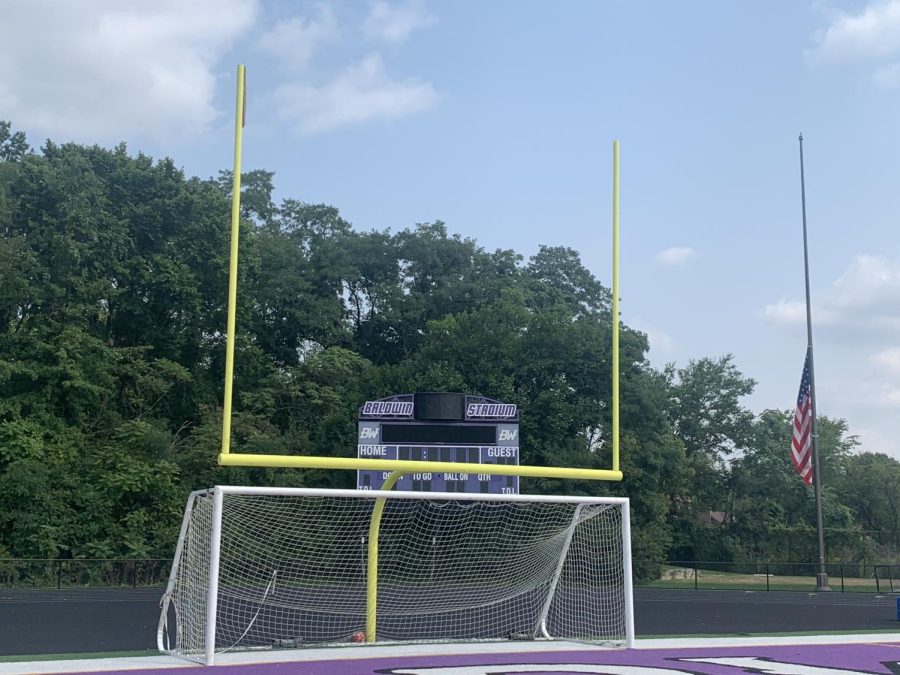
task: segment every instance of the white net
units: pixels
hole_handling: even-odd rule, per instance
[[[217,546],[211,543],[215,520],[213,491],[195,493],[190,501],[159,627],[170,643],[160,648],[184,657],[210,660],[208,639],[210,570],[217,586],[214,613],[214,651],[278,648],[358,640],[366,629],[369,530],[377,497],[387,498],[378,533],[376,634],[379,641],[527,639],[544,637],[617,642],[625,641],[630,595],[626,588],[627,536],[623,535],[625,500],[356,491],[269,490],[258,488],[218,488],[222,492],[221,535]],[[212,552],[218,549],[218,574]]]

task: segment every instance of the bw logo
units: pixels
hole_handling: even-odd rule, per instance
[[[517,439],[518,434],[518,430],[501,429],[499,433],[499,440],[502,441],[506,440],[509,441],[513,441]]]
[[[377,428],[365,427],[360,429],[359,439],[376,439],[378,434]]]

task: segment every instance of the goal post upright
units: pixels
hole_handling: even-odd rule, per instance
[[[366,585],[366,642],[372,643],[376,642],[377,626],[377,599],[379,538],[381,521],[387,497],[382,496],[377,498],[370,520],[367,554]],[[381,487],[381,491],[390,491],[404,472],[394,470]]]
[[[620,352],[619,339],[620,335],[619,302],[619,219],[620,212],[619,195],[619,141],[615,140],[613,144],[613,190],[612,277],[612,388],[612,471],[619,471],[620,453],[620,410],[619,406],[620,362]]]
[[[230,451],[231,421],[233,390],[233,376],[236,322],[236,314],[240,220],[241,175],[242,149],[242,132],[245,121],[245,81],[246,73],[244,65],[239,65],[237,71],[237,85],[235,123],[234,157],[232,193],[230,258],[226,338],[226,358],[224,383],[222,441],[221,448],[222,455],[227,455]]]

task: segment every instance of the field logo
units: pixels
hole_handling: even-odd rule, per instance
[[[438,666],[403,668],[394,668],[376,671],[385,675],[514,675],[530,673],[556,673],[602,675],[700,675],[700,671],[692,669],[690,664],[702,664],[706,666],[701,674],[734,675],[741,673],[755,673],[767,675],[861,675],[867,673],[889,672],[896,673],[900,671],[896,662],[878,663],[884,670],[862,670],[837,668],[779,661],[765,657],[749,656],[730,656],[699,658],[666,658],[665,661],[673,661],[672,666],[637,665],[646,655],[636,650],[633,654],[635,664],[547,663],[493,664],[458,666]]]

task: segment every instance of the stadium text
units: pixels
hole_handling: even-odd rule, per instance
[[[478,404],[472,403],[467,406],[466,417],[470,419],[475,418],[512,418],[516,416],[518,407],[514,404]]]

